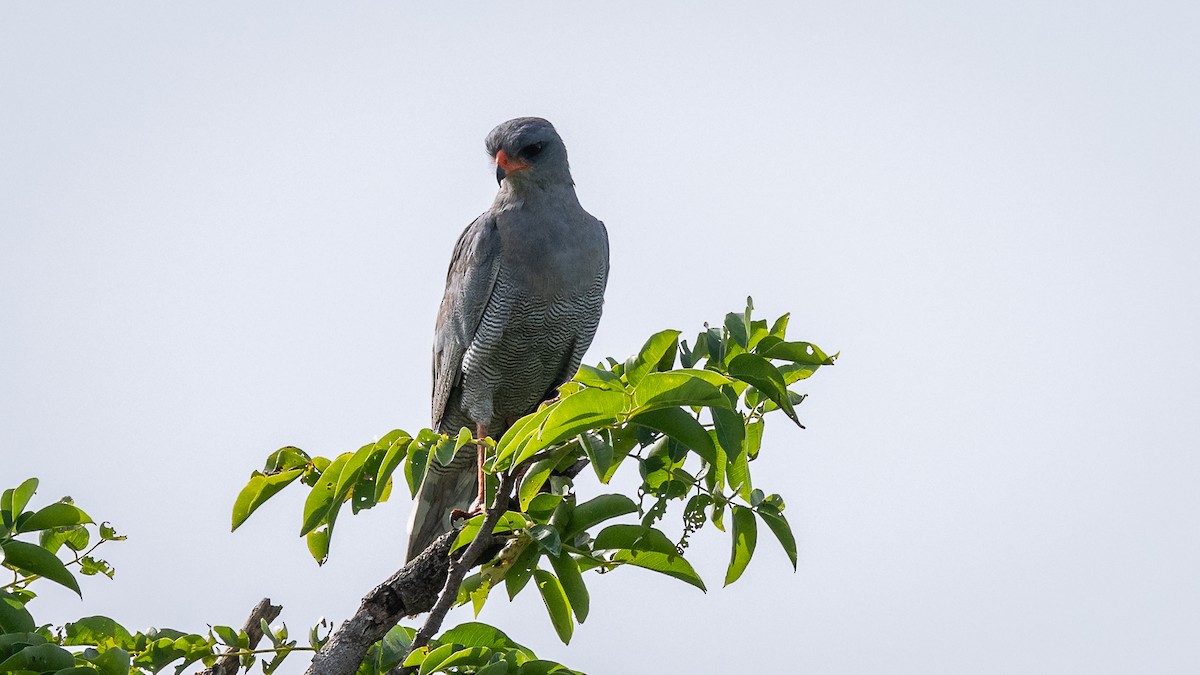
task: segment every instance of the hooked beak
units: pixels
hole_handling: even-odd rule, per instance
[[[499,150],[495,157],[497,182],[499,185],[506,176],[517,171],[530,169],[530,165],[518,159],[510,158],[504,150]]]

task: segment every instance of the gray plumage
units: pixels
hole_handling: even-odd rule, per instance
[[[486,138],[486,149],[496,162],[500,189],[491,207],[467,227],[455,245],[435,329],[433,356],[432,428],[442,433],[457,434],[460,428],[486,424],[489,437],[499,438],[511,423],[554,395],[556,388],[574,375],[599,323],[608,272],[608,241],[604,224],[583,210],[576,196],[564,144],[551,124],[541,118],[514,118],[496,127]],[[416,500],[409,527],[408,559],[412,559],[448,528],[451,510],[468,508],[478,489],[475,447],[463,447],[447,467],[433,460]]]

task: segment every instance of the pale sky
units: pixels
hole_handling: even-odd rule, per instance
[[[792,311],[792,333],[843,357],[808,382],[802,432],[777,419],[767,430],[757,484],[784,496],[801,551],[796,574],[766,531],[742,581],[722,590],[728,535],[702,530],[689,552],[710,593],[639,569],[591,578],[592,612],[568,648],[558,642],[535,593],[511,603],[495,596],[481,615],[541,655],[593,673],[1192,673],[1200,671],[1200,267],[1200,6],[1195,3],[760,3],[754,11],[727,3],[600,3],[590,10],[555,3],[455,4],[453,10],[382,2],[5,3],[0,15],[0,488],[38,475],[43,503],[66,494],[131,537],[105,550],[117,579],[86,579],[83,599],[50,587],[30,608],[45,623],[104,613],[135,629],[238,624],[260,596],[279,602],[294,633],[324,616],[339,622],[401,562],[409,503],[402,492],[375,510],[339,520],[328,565],[318,569],[298,536],[302,493],[284,494],[229,534],[229,508],[249,473],[282,444],[332,457],[397,428],[428,425],[430,338],[453,241],[496,191],[482,139],[495,124],[522,114],[550,118],[567,142],[581,202],[609,227],[613,266],[603,320],[587,360],[631,354],[650,333],[670,326],[691,333],[753,297],[763,316]]]

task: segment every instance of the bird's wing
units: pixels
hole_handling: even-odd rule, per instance
[[[456,243],[447,275],[445,292],[436,322],[433,352],[432,428],[442,433],[457,434],[459,424],[470,423],[463,411],[457,410],[454,392],[461,386],[463,356],[471,345],[492,293],[499,267],[499,241],[493,216],[486,212],[466,228]],[[409,537],[407,559],[412,560],[450,527],[449,516],[453,509],[467,509],[477,491],[476,451],[473,445],[461,449],[446,466],[432,459],[415,499],[408,528]]]
[[[443,430],[439,428],[447,412],[446,408],[452,392],[461,382],[463,356],[473,340],[492,293],[499,268],[499,237],[494,216],[489,212],[479,217],[462,232],[455,246],[448,271],[445,290],[435,327],[433,354],[432,428],[449,433],[457,433],[457,429]]]

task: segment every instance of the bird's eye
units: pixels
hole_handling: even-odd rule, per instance
[[[519,151],[519,155],[529,159],[535,158],[537,156],[541,153],[544,147],[544,143],[539,142],[526,145]]]

